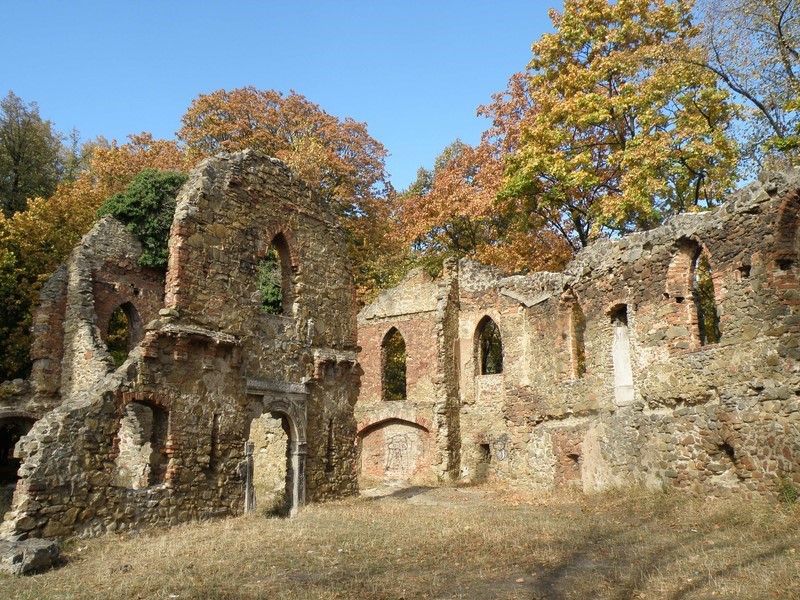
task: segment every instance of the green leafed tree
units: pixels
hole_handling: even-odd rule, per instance
[[[35,102],[27,104],[11,91],[7,96],[0,101],[0,206],[6,217],[25,209],[28,200],[37,197],[49,197],[55,190],[62,171],[62,146],[60,136],[49,121],[42,120]]]
[[[282,278],[280,258],[275,248],[271,246],[265,257],[260,262],[258,266],[257,277],[257,288],[261,297],[261,311],[267,314],[280,315],[283,311],[283,305]]]
[[[770,166],[777,161],[797,162],[800,151],[800,3],[796,0],[697,0],[696,11],[701,21],[702,31],[698,41],[706,51],[704,55],[683,57],[685,61],[701,59],[698,63],[714,73],[744,107],[741,131],[741,139],[746,157],[759,166]]]
[[[98,212],[99,216],[110,214],[125,224],[127,229],[137,236],[143,246],[143,253],[139,261],[142,266],[165,269],[167,265],[169,232],[174,217],[177,193],[187,179],[187,174],[173,171],[164,172],[151,169],[146,169],[136,176],[124,191],[110,197]]]
[[[719,88],[714,75],[706,69],[676,59],[703,52],[691,42],[698,33],[690,18],[691,2],[660,0],[565,0],[563,12],[550,11],[555,33],[546,34],[532,46],[533,56],[525,75],[513,77],[507,94],[495,97],[495,104],[482,111],[512,135],[516,150],[507,161],[507,178],[501,195],[509,211],[529,214],[545,220],[578,250],[604,231],[625,232],[658,224],[665,215],[716,205],[734,184],[738,149],[730,134],[732,111],[727,91]]]

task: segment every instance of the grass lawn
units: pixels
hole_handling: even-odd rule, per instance
[[[363,497],[307,507],[294,520],[253,515],[216,522],[199,523],[127,537],[112,535],[90,540],[71,540],[65,544],[66,565],[56,571],[25,578],[0,577],[0,595],[4,598],[113,598],[117,599],[154,598],[374,599],[461,598],[479,599],[698,598],[800,598],[800,507],[733,500],[701,500],[680,494],[630,490],[591,495],[524,495],[486,487],[431,489],[414,488],[378,498]]]

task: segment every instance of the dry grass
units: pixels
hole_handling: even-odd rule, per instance
[[[0,596],[11,598],[246,598],[293,599],[540,598],[800,598],[800,508],[729,501],[703,501],[676,494],[629,491],[590,496],[527,497],[479,487],[412,491],[377,500],[362,498],[308,507],[292,520],[251,516],[210,523],[199,523],[131,538],[112,536],[66,544],[67,565],[59,570],[30,578],[0,578]]]

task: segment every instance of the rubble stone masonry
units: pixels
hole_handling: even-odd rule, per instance
[[[408,433],[407,455],[419,457],[412,432],[427,433],[432,442],[427,472],[418,465],[414,478],[457,477],[475,482],[489,479],[540,490],[576,485],[587,491],[622,485],[672,486],[707,495],[768,495],[786,485],[800,485],[800,266],[798,220],[800,209],[800,173],[765,174],[713,211],[679,215],[660,228],[620,238],[597,241],[577,256],[564,272],[505,277],[498,271],[467,260],[446,264],[442,278],[434,281],[415,271],[396,289],[387,291],[359,314],[360,360],[365,372],[356,413],[359,422],[362,478],[391,479],[390,466],[397,451],[383,438],[384,475],[376,471],[376,457],[382,453],[370,439],[387,422]],[[405,402],[382,401],[381,341],[390,327],[401,331],[407,346],[408,396]],[[710,263],[721,338],[704,346],[695,280],[700,255]],[[502,338],[503,368],[500,374],[480,374],[479,327],[488,317],[498,325]]]
[[[261,499],[295,512],[305,502],[338,497],[381,482],[432,484],[446,480],[491,481],[534,489],[577,486],[586,491],[626,485],[671,486],[706,495],[769,495],[788,485],[800,486],[800,171],[763,175],[716,210],[677,216],[659,229],[592,243],[561,272],[511,276],[468,260],[447,260],[438,280],[417,269],[356,316],[353,284],[346,261],[342,230],[333,212],[279,161],[246,151],[218,156],[199,164],[178,196],[166,274],[138,266],[140,243],[110,216],[100,221],[45,286],[33,321],[32,380],[3,385],[0,422],[34,425],[15,447],[21,463],[13,504],[1,529],[6,539],[84,535],[243,513]],[[280,259],[282,314],[265,314],[257,285],[259,265],[273,246]],[[106,345],[111,316],[121,308],[128,321],[130,355],[117,369]],[[397,354],[404,347],[406,384],[386,394],[387,342]],[[719,339],[700,326],[718,324]]]
[[[342,230],[332,212],[279,161],[250,152],[221,155],[199,164],[180,193],[169,242],[170,256],[166,275],[137,266],[141,245],[109,216],[97,224],[45,287],[34,322],[34,365],[31,397],[3,410],[19,412],[32,405],[42,417],[16,447],[22,465],[11,511],[5,515],[3,534],[10,538],[62,536],[124,530],[143,524],[170,525],[195,519],[243,512],[246,474],[245,446],[253,420],[268,414],[287,419],[288,444],[278,453],[287,455],[288,494],[294,511],[304,502],[353,493],[357,489],[354,466],[356,425],[353,413],[358,387],[354,290],[346,261]],[[264,314],[257,286],[257,265],[277,239],[282,260],[284,311],[281,315]],[[115,369],[103,339],[113,310],[124,307],[134,348],[123,365]]]

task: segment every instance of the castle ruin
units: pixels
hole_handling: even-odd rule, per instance
[[[705,495],[770,495],[787,483],[800,486],[800,172],[764,175],[714,211],[680,215],[658,229],[591,244],[561,272],[509,276],[469,260],[446,260],[442,276],[435,280],[418,270],[356,315],[353,284],[346,262],[342,231],[331,211],[280,162],[250,151],[207,159],[196,168],[178,196],[166,275],[137,265],[142,245],[113,218],[103,218],[45,285],[33,323],[32,378],[0,406],[0,425],[17,445],[0,462],[19,468],[12,508],[6,515],[2,534],[11,539],[81,535],[239,514],[275,496],[291,514],[305,503],[354,494],[361,487],[384,483],[497,482],[545,491],[571,485],[587,491],[629,485],[670,486]],[[272,250],[280,260],[280,314],[264,314],[256,285],[260,261]],[[107,342],[110,320],[121,313],[128,324],[127,359],[115,367]]]

